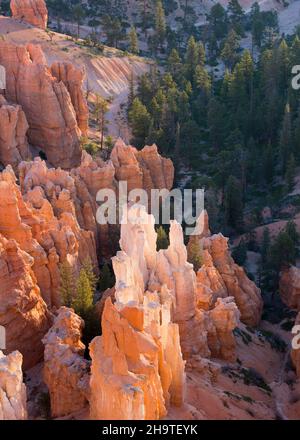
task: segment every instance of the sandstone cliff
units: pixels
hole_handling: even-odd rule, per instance
[[[5,166],[9,164],[16,170],[18,165],[22,160],[30,159],[30,155],[28,143],[26,135],[28,129],[28,125],[26,117],[22,109],[19,105],[8,104],[4,97],[0,94],[0,162]]]
[[[75,314],[73,310],[65,307],[61,307],[56,315],[53,325],[42,341],[45,345],[44,362],[44,370],[43,372],[44,380],[49,390],[51,405],[51,413],[53,417],[61,417],[80,410],[87,406],[88,402],[87,400],[89,392],[89,362],[83,358],[85,347],[81,341],[82,331],[84,324],[83,320]]]
[[[0,233],[0,325],[4,326],[6,333],[6,348],[8,353],[18,349],[22,354],[24,359],[24,368],[28,368],[34,365],[41,360],[43,353],[43,347],[41,340],[51,323],[51,318],[44,302],[41,296],[32,268],[34,261],[32,257],[21,249],[15,240],[7,240]]]
[[[47,65],[44,55],[40,47],[30,44],[26,47],[0,40],[0,64],[5,67],[7,80],[6,97],[9,102],[21,105],[29,124],[28,135],[29,142],[39,150],[43,151],[51,164],[65,168],[70,168],[79,164],[81,155],[80,144],[79,140],[81,133],[77,123],[76,114],[69,91],[63,82],[52,76],[51,71]],[[68,83],[74,101],[78,96],[78,80]],[[78,113],[78,118],[82,124],[84,120],[82,103],[76,101]]]
[[[260,290],[247,276],[243,268],[237,265],[231,257],[228,245],[228,239],[221,234],[211,235],[208,226],[207,214],[204,219],[204,230],[202,234],[198,236],[191,236],[189,241],[188,248],[196,244],[199,248],[203,264],[197,273],[197,293],[196,295],[198,306],[206,310],[210,310],[214,305],[218,298],[234,297],[235,302],[241,314],[241,321],[250,326],[256,326],[260,322],[263,305]]]
[[[0,351],[0,420],[23,420],[27,419],[26,400],[26,388],[23,383],[22,364],[22,355],[16,351],[6,356]]]
[[[197,283],[192,265],[187,262],[187,251],[184,245],[182,229],[175,221],[171,223],[169,249],[156,251],[156,235],[153,216],[147,214],[145,208],[133,206],[127,211],[127,222],[122,222],[120,245],[121,249],[113,259],[113,265],[116,278],[115,293],[116,304],[107,298],[102,316],[102,336],[94,339],[90,347],[92,360],[91,375],[91,417],[96,418],[106,418],[137,419],[160,418],[165,415],[170,405],[184,405],[184,367],[181,350],[185,358],[190,359],[194,356],[219,357],[231,361],[236,359],[235,351],[236,343],[232,331],[239,325],[239,312],[232,297],[219,298],[212,310],[206,311],[197,307],[196,298]]]
[[[47,29],[48,13],[46,5],[45,0],[11,0],[10,5],[13,18],[24,21],[27,23],[39,28],[43,29]]]
[[[291,308],[294,308],[300,311],[300,269],[294,266],[289,268],[282,271],[280,278],[279,287],[280,294],[282,299],[287,306]]]

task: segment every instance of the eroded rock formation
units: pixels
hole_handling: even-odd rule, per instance
[[[16,351],[6,356],[0,351],[0,420],[23,420],[27,419],[26,398],[26,388],[23,382],[22,365],[22,355]]]
[[[4,97],[0,94],[0,162],[5,166],[9,164],[16,169],[19,163],[22,161],[30,158],[29,148],[26,135],[28,128],[28,124],[24,113],[19,105],[8,104]]]
[[[137,188],[143,188],[148,191],[152,189],[171,189],[173,185],[174,175],[174,167],[172,161],[159,155],[156,145],[148,146],[139,151],[135,148],[131,146],[127,146],[120,138],[116,144],[111,154],[111,159],[115,168],[116,177],[118,181],[127,181],[128,185],[128,191]]]
[[[68,204],[68,196],[64,199],[65,208],[62,212],[54,210],[47,197],[51,200],[51,195],[54,199],[53,205],[55,206],[56,192],[60,193],[57,181],[45,180],[45,186],[33,185],[26,180],[26,171],[23,167],[37,165],[39,184],[49,171],[43,162],[37,159],[34,163],[23,162],[19,171],[22,175],[23,195],[17,185],[15,175],[9,165],[0,175],[0,232],[8,239],[15,239],[20,247],[33,258],[33,270],[44,299],[49,307],[60,305],[59,290],[59,263],[68,260],[75,270],[79,269],[87,257],[96,265],[96,249],[94,237],[91,231],[82,230],[78,224],[75,213],[71,210],[75,207],[70,199]],[[59,170],[52,170],[53,177],[61,175]],[[62,175],[68,178],[68,173]]]
[[[21,249],[16,241],[12,239],[8,240],[0,234],[0,325],[4,326],[6,333],[6,348],[8,353],[18,349],[22,354],[24,359],[24,368],[28,368],[39,362],[43,354],[43,347],[41,340],[51,324],[51,318],[47,309],[46,305],[41,296],[32,267],[34,265],[34,261],[32,257]]]
[[[48,15],[48,11],[44,0],[11,0],[10,5],[12,13],[13,18],[21,20],[26,22],[36,27],[43,29],[47,28]]]
[[[70,95],[72,103],[76,113],[77,122],[80,129],[83,135],[87,135],[89,114],[89,110],[83,90],[83,83],[85,75],[84,69],[80,69],[74,66],[73,64],[65,62],[56,62],[52,64],[51,69],[52,74],[59,82],[62,81],[65,85]]]
[[[58,312],[53,325],[42,341],[45,345],[44,362],[44,369],[43,374],[44,380],[49,390],[51,403],[51,413],[53,417],[60,417],[84,409],[88,404],[87,400],[89,393],[89,375],[90,363],[83,357],[85,349],[84,345],[81,341],[82,331],[84,324],[83,320],[70,309],[65,307],[61,307]]]
[[[147,232],[137,225],[125,225],[120,242],[122,249],[113,260],[116,277],[115,295],[116,303],[112,304],[110,297],[106,300],[102,320],[102,336],[94,339],[89,347],[92,359],[91,378],[91,398],[90,405],[92,418],[137,419],[157,419],[166,415],[169,404],[180,406],[183,402],[185,375],[180,345],[178,325],[172,322],[171,313],[173,299],[171,293],[165,285],[158,291],[147,291],[148,264],[154,263],[155,253],[151,256],[152,245],[155,245],[156,236],[152,223]],[[132,249],[128,252],[127,244],[131,240]]]
[[[0,64],[6,68],[6,97],[9,102],[21,105],[29,124],[28,135],[29,142],[39,150],[43,151],[52,165],[67,168],[79,165],[81,156],[80,139],[81,132],[77,124],[76,111],[73,106],[70,94],[64,83],[53,76],[47,64],[43,53],[40,47],[30,44],[26,47],[0,40]],[[73,82],[69,86],[74,100],[78,94]],[[78,118],[81,118],[81,110],[78,103]]]
[[[256,326],[260,322],[263,304],[260,290],[247,276],[243,268],[237,265],[231,257],[228,246],[228,239],[221,234],[211,235],[205,232],[204,236],[198,237],[198,244],[202,257],[203,263],[197,274],[197,302],[200,307],[209,310],[215,303],[218,298],[225,298],[232,295],[241,314],[241,321],[250,326]],[[192,239],[194,243],[197,238],[195,235]]]
[[[109,296],[106,300],[102,320],[102,336],[94,339],[90,347],[92,360],[91,377],[91,414],[93,418],[106,418],[137,419],[159,418],[165,415],[169,405],[176,404],[180,406],[183,402],[184,376],[182,353],[187,360],[194,356],[219,357],[231,361],[236,360],[233,329],[238,326],[240,314],[233,297],[218,298],[214,307],[208,311],[197,307],[196,296],[197,289],[196,276],[192,265],[187,262],[187,251],[183,241],[183,233],[179,224],[171,221],[170,234],[170,247],[165,250],[156,251],[156,233],[154,227],[154,217],[147,214],[145,208],[133,206],[127,212],[127,222],[122,223],[120,245],[121,249],[113,259],[113,266],[116,277],[115,294],[116,301],[114,305]],[[133,217],[139,222],[132,222]]]
[[[291,308],[294,308],[300,311],[300,269],[294,266],[287,269],[282,271],[280,278],[279,287],[280,294],[282,299],[287,306]]]

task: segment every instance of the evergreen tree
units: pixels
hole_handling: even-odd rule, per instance
[[[83,261],[82,268],[84,270],[89,280],[91,288],[92,288],[93,292],[96,290],[97,281],[97,277],[95,274],[95,269],[90,257],[88,257]]]
[[[168,61],[168,68],[172,76],[175,80],[179,80],[180,78],[182,67],[181,59],[178,52],[175,48],[173,48],[169,56]]]
[[[106,114],[107,113],[109,109],[109,105],[107,100],[101,97],[100,95],[96,94],[95,96],[95,100],[93,112],[96,121],[100,132],[100,140],[101,150],[103,149],[104,143],[104,134],[105,136],[107,122],[105,118]]]
[[[226,39],[223,49],[221,53],[221,58],[226,66],[230,69],[232,69],[234,65],[238,58],[237,54],[239,47],[239,37],[237,33],[233,30],[231,30]]]
[[[203,259],[201,249],[199,242],[191,242],[193,243],[189,245],[188,250],[188,262],[189,262],[194,265],[194,270],[197,274],[198,271],[201,267],[203,263]]]
[[[75,292],[75,279],[73,269],[67,260],[65,260],[65,261],[61,263],[59,267],[60,275],[60,289],[61,303],[67,307],[71,307],[71,306]]]
[[[85,12],[83,8],[80,3],[76,4],[75,4],[72,9],[72,15],[77,24],[77,37],[79,40],[80,34],[80,27],[82,24],[85,17]]]
[[[129,47],[130,52],[134,54],[138,54],[139,52],[139,44],[136,30],[134,26],[132,26],[129,33],[130,49]]]
[[[83,319],[87,319],[91,310],[93,306],[93,296],[94,292],[90,282],[89,277],[85,270],[83,267],[80,271],[78,279],[76,285],[76,294],[72,302],[72,307],[76,313],[82,317]]]
[[[225,198],[224,202],[225,206],[225,218],[227,226],[231,227],[239,232],[242,231],[243,223],[243,204],[241,186],[241,184],[235,177],[231,176],[228,179],[225,190]]]
[[[282,171],[285,172],[286,170],[288,158],[289,158],[292,150],[292,142],[291,119],[290,106],[288,103],[285,108],[284,118],[283,120],[282,127],[280,135],[280,141],[279,145],[280,151],[280,155]]]
[[[166,25],[165,14],[163,6],[161,0],[157,0],[156,10],[155,19],[155,28],[156,36],[161,48],[162,48],[165,41],[166,35]]]
[[[133,102],[131,109],[129,111],[129,120],[131,124],[132,128],[132,132],[134,137],[134,144],[140,148],[144,143],[149,131],[149,127],[151,122],[151,117],[145,105],[142,104],[140,100],[136,97]]]
[[[210,34],[215,36],[216,40],[220,40],[226,36],[228,27],[227,19],[227,15],[226,11],[223,6],[219,3],[215,3],[212,7],[207,17],[208,25],[210,33]]]
[[[244,31],[243,27],[243,23],[245,15],[243,9],[240,5],[238,1],[239,0],[230,0],[229,4],[228,5],[228,12],[230,20],[231,23],[233,28],[239,35],[243,36]]]
[[[191,82],[194,76],[196,67],[199,63],[199,47],[193,36],[191,36],[188,41],[186,53],[185,58],[185,66],[186,76]]]
[[[157,251],[159,251],[161,249],[167,249],[169,245],[169,240],[167,234],[165,230],[161,225],[157,230]]]
[[[285,178],[288,188],[289,191],[292,191],[294,186],[294,182],[296,173],[296,168],[295,159],[293,154],[291,154],[288,160],[286,169]]]

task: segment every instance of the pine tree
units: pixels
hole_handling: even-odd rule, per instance
[[[166,35],[166,25],[165,14],[163,6],[161,0],[158,0],[157,3],[156,7],[155,22],[155,26],[156,36],[161,48],[162,48],[165,41]]]
[[[130,52],[134,54],[138,54],[139,52],[139,45],[138,38],[136,30],[134,26],[132,26],[129,33],[130,49],[129,47]]]
[[[193,81],[197,90],[199,90],[204,97],[208,98],[210,94],[211,90],[211,78],[209,74],[206,69],[202,66],[201,65],[197,65],[195,71],[194,77],[194,81]]]
[[[75,279],[73,269],[67,260],[64,261],[64,262],[60,264],[59,268],[60,274],[60,289],[61,303],[66,306],[69,307],[71,306],[75,292]]]
[[[239,232],[242,231],[243,225],[243,204],[241,186],[241,184],[235,177],[231,176],[228,179],[225,190],[225,198],[224,202],[225,206],[225,218],[227,226],[231,227]]]
[[[242,36],[244,32],[243,29],[243,22],[245,15],[243,9],[240,5],[238,1],[239,0],[230,0],[230,1],[228,5],[228,11],[230,19],[231,22],[234,29],[238,34]]]
[[[104,137],[106,129],[107,122],[105,118],[107,111],[108,113],[109,106],[108,101],[100,96],[100,95],[96,94],[93,112],[95,118],[100,132],[100,141],[101,149],[103,149],[104,143]]]
[[[72,10],[72,15],[77,24],[77,37],[79,40],[80,34],[80,27],[85,17],[85,12],[80,3],[76,4],[75,4]]]
[[[93,306],[93,295],[94,293],[87,273],[83,267],[80,271],[79,276],[77,280],[76,287],[76,294],[72,302],[72,307],[76,313],[84,319],[88,317],[91,310]]]
[[[194,270],[197,274],[198,271],[201,267],[203,263],[203,259],[201,249],[199,242],[193,242],[188,248],[188,262],[194,265]]]
[[[292,148],[292,139],[291,124],[291,120],[290,105],[286,104],[283,122],[281,131],[280,136],[280,143],[279,143],[282,172],[285,173],[288,159],[290,156]]]
[[[239,48],[239,37],[237,33],[232,29],[228,35],[225,42],[223,49],[221,53],[221,58],[226,66],[230,69],[232,69],[234,65],[237,60],[237,52]]]
[[[293,190],[295,177],[296,173],[296,167],[295,158],[293,154],[291,154],[287,162],[287,164],[285,176],[286,183],[288,187],[288,190],[291,191]]]
[[[191,36],[188,41],[186,53],[185,58],[185,65],[186,75],[188,79],[192,81],[192,80],[194,76],[196,67],[199,63],[199,49],[198,45],[193,36]]]
[[[159,251],[161,249],[167,249],[169,245],[169,240],[167,234],[165,230],[161,225],[157,230],[157,251]]]
[[[132,132],[134,137],[134,143],[139,147],[143,145],[148,134],[151,121],[151,117],[145,105],[142,104],[137,96],[134,100],[128,116],[132,128]]]
[[[90,257],[88,257],[83,261],[82,268],[84,270],[89,280],[91,288],[92,288],[93,292],[96,290],[97,281],[97,277],[95,274],[95,269]]]

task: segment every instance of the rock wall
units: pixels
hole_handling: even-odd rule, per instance
[[[19,105],[8,104],[4,97],[0,94],[0,162],[5,166],[9,164],[16,170],[18,165],[22,160],[30,159],[30,155],[28,143],[26,135],[28,129],[28,125],[26,117],[22,109]]]
[[[29,142],[39,150],[43,151],[51,164],[65,168],[70,168],[79,164],[81,156],[80,141],[81,132],[78,126],[76,112],[73,106],[70,94],[64,83],[53,77],[40,47],[30,44],[26,47],[0,40],[0,64],[5,67],[7,80],[6,97],[9,102],[21,105],[29,124],[28,135]],[[72,91],[72,95],[76,96],[76,91],[72,89],[74,81],[68,85]],[[82,108],[77,116],[80,120]]]
[[[65,62],[54,62],[51,67],[51,72],[53,76],[60,82],[62,81],[65,85],[70,95],[73,106],[75,110],[77,122],[80,129],[83,135],[87,135],[88,127],[89,111],[86,99],[84,95],[83,88],[83,83],[85,76],[85,70],[83,69],[76,68],[73,64]]]
[[[198,306],[206,310],[210,310],[215,304],[218,298],[234,297],[235,302],[241,314],[241,321],[250,326],[257,326],[261,318],[263,303],[261,296],[260,290],[247,276],[243,268],[237,265],[232,258],[228,246],[228,239],[221,234],[216,234],[211,236],[209,230],[206,225],[204,234],[200,236],[191,236],[189,246],[197,242],[203,263],[197,274],[197,291],[196,298]]]
[[[24,359],[24,368],[30,368],[42,359],[43,353],[43,347],[41,340],[51,325],[51,317],[41,296],[32,267],[34,263],[33,258],[21,249],[15,240],[8,240],[0,234],[0,325],[4,326],[6,333],[6,348],[8,353],[18,349],[22,354]]]
[[[300,269],[294,266],[293,266],[281,272],[279,286],[279,290],[283,301],[288,307],[296,309],[300,311]]]
[[[26,398],[26,388],[23,383],[22,364],[22,355],[16,351],[6,356],[0,351],[0,420],[23,420],[27,419]]]
[[[11,0],[10,5],[11,10],[13,18],[24,21],[36,27],[43,29],[47,28],[48,15],[48,11],[44,0]]]
[[[97,265],[96,248],[93,232],[80,229],[75,214],[72,210],[73,206],[72,201],[67,198],[65,192],[65,201],[59,200],[66,205],[63,212],[55,211],[46,196],[54,198],[53,206],[56,198],[57,182],[45,179],[45,186],[31,185],[26,178],[26,166],[38,171],[39,179],[43,179],[43,170],[47,177],[48,170],[43,162],[39,159],[32,163],[23,161],[20,171],[23,193],[17,183],[12,169],[9,165],[0,175],[0,232],[8,239],[15,239],[20,247],[33,258],[33,269],[43,297],[49,307],[60,305],[59,290],[59,263],[67,260],[77,271],[88,256],[93,263]],[[69,176],[62,171],[57,170],[59,175]],[[56,169],[51,171],[56,177]]]
[[[116,178],[119,181],[127,181],[129,191],[136,188],[143,188],[148,191],[152,189],[163,189],[165,188],[169,190],[172,188],[174,179],[174,167],[171,160],[160,156],[155,145],[145,147],[139,151],[132,146],[128,146],[119,138],[111,154],[111,159],[115,168]]]
[[[127,225],[122,233],[120,244],[122,249],[112,260],[116,276],[115,297],[117,302],[113,305],[110,297],[106,300],[102,318],[102,336],[94,339],[90,346],[92,362],[90,387],[91,385],[91,417],[97,419],[158,419],[166,415],[169,404],[180,406],[183,402],[185,377],[180,345],[178,325],[172,322],[171,313],[173,299],[170,291],[164,285],[160,292],[146,290],[147,258],[151,259],[151,243],[155,245],[155,231],[150,229],[148,236],[140,226]],[[126,242],[138,236],[138,242],[132,241],[131,252],[127,253]]]
[[[85,349],[84,345],[81,341],[82,331],[84,324],[83,320],[70,309],[62,306],[58,311],[57,315],[51,328],[45,336],[43,342],[45,346],[43,374],[44,380],[49,390],[51,403],[51,411],[52,417],[61,417],[80,410],[87,407],[88,403],[87,399],[89,394],[89,375],[90,363],[83,357]]]
[[[113,259],[113,266],[116,277],[114,305],[109,296],[106,300],[102,317],[102,336],[94,339],[91,344],[90,351],[92,359],[91,376],[91,418],[156,419],[165,416],[170,405],[182,405],[184,401],[184,365],[182,358],[190,359],[194,356],[219,357],[231,361],[235,361],[235,341],[232,331],[238,326],[240,313],[232,297],[219,298],[212,310],[206,311],[197,307],[196,296],[197,286],[195,273],[191,264],[187,262],[187,251],[183,241],[183,233],[179,224],[173,221],[170,228],[170,245],[168,249],[156,251],[156,235],[153,216],[147,214],[144,207],[132,206],[127,213],[127,222],[122,222],[120,245],[121,249]],[[133,222],[132,218],[138,218],[139,222]]]

